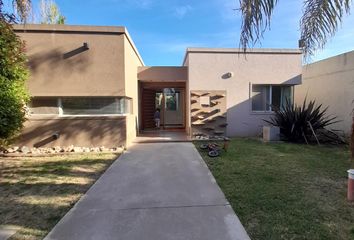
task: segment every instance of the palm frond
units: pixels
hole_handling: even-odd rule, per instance
[[[270,27],[270,22],[273,11],[278,1],[279,0],[240,0],[240,6],[239,10],[242,15],[241,33],[240,40],[240,47],[242,47],[244,51],[251,45],[253,45],[258,42],[262,37],[265,30]]]
[[[301,39],[303,42],[303,50],[305,58],[306,58],[312,55],[316,49],[322,49],[326,44],[328,39],[334,35],[337,30],[339,25],[342,21],[345,14],[349,14],[351,2],[351,0],[305,0],[303,7],[303,15],[300,22],[301,35]]]

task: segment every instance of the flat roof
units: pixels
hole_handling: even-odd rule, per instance
[[[182,65],[184,65],[186,60],[189,53],[239,53],[243,54],[244,53],[244,49],[240,48],[202,48],[194,47],[196,48],[191,47],[193,48],[187,48],[186,51]],[[247,48],[246,50],[246,54],[302,54],[302,50],[300,49],[296,49],[276,48]]]
[[[23,32],[36,33],[40,32],[45,33],[75,33],[98,34],[118,34],[116,35],[124,34],[129,42],[135,53],[143,66],[145,65],[134,43],[129,34],[127,29],[123,26],[102,26],[76,25],[54,24],[17,24],[13,25],[15,32]]]
[[[14,24],[13,27],[15,31],[36,32],[76,32],[97,33],[108,33],[115,34],[113,33],[123,34],[126,32],[126,28],[122,26],[102,26],[80,25],[75,25],[55,24]]]

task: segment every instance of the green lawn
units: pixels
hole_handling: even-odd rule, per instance
[[[95,181],[108,167],[117,158],[117,154],[107,153],[86,153],[46,157],[12,157],[0,158],[0,227],[3,225],[14,227],[19,230],[10,239],[42,239],[89,188]]]
[[[211,159],[203,151],[201,153],[221,188],[252,239],[272,240],[283,239],[308,239],[312,240],[341,239],[345,240],[354,239],[354,204],[346,201],[347,175],[346,171],[349,167],[349,151],[346,147],[311,146],[283,143],[263,143],[254,139],[232,139],[227,153],[222,153],[222,157]]]

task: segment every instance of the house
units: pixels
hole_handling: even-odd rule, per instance
[[[182,66],[168,67],[145,66],[143,61],[126,29],[122,27],[72,26],[68,25],[17,25],[14,30],[26,43],[31,75],[28,86],[32,99],[30,106],[31,114],[18,141],[20,145],[35,146],[101,146],[112,147],[120,145],[130,146],[137,134],[149,131],[160,131],[155,129],[153,114],[157,108],[161,109],[161,121],[164,131],[173,130],[180,130],[191,136],[201,135],[254,136],[260,135],[263,119],[267,119],[272,113],[272,105],[279,106],[283,105],[287,99],[293,101],[296,86],[301,84],[302,62],[302,52],[297,49],[249,49],[245,54],[239,49],[205,48],[187,48]]]
[[[18,25],[14,27],[16,32],[26,43],[27,53],[29,57],[29,64],[31,72],[31,76],[28,82],[28,88],[32,97],[31,108],[32,115],[27,122],[19,141],[22,145],[33,146],[51,145],[67,146],[72,144],[79,146],[103,146],[110,147],[128,144],[136,135],[136,120],[138,110],[137,93],[137,76],[136,69],[144,64],[125,27],[101,27],[57,25]],[[61,134],[57,140],[51,142],[51,137],[57,133]]]
[[[204,125],[198,125],[201,121],[195,121],[195,116],[198,118],[199,111],[194,112],[194,108],[198,108],[199,103],[197,95],[204,96],[213,96],[210,107],[207,106],[206,111],[218,109],[219,105],[211,106],[220,102],[221,110],[218,114],[222,114],[226,118],[224,123],[214,123],[213,118],[201,119],[204,123],[209,125],[211,129],[218,129],[215,131],[222,131],[221,126],[227,125],[225,130],[228,136],[256,136],[261,135],[262,127],[265,124],[263,119],[268,119],[272,112],[272,106],[280,106],[286,103],[286,99],[293,100],[294,90],[295,86],[301,84],[302,58],[302,54],[300,50],[296,49],[254,49],[250,50],[244,55],[241,49],[218,49],[188,48],[186,54],[183,65],[188,66],[188,89],[190,93],[187,101],[192,100],[191,104],[188,110],[191,116],[188,120],[188,126],[191,126],[193,132],[199,132],[200,128],[208,130]],[[225,97],[213,101],[216,95],[221,95]],[[198,101],[193,104],[193,100]],[[220,117],[216,119],[220,122]]]

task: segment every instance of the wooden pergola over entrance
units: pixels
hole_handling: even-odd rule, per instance
[[[143,67],[139,69],[138,77],[139,79],[139,107],[140,115],[139,120],[140,130],[162,130],[185,129],[186,125],[187,112],[186,111],[186,91],[187,69],[186,67]],[[156,109],[160,109],[161,123],[161,127],[157,129],[154,120],[154,114]]]
[[[175,83],[155,83],[142,82],[140,85],[141,100],[140,105],[141,121],[141,125],[143,130],[155,128],[154,114],[157,108],[160,110],[161,122],[161,129],[177,129],[175,128],[183,129],[185,128],[186,120],[186,116],[185,83],[181,82]]]

